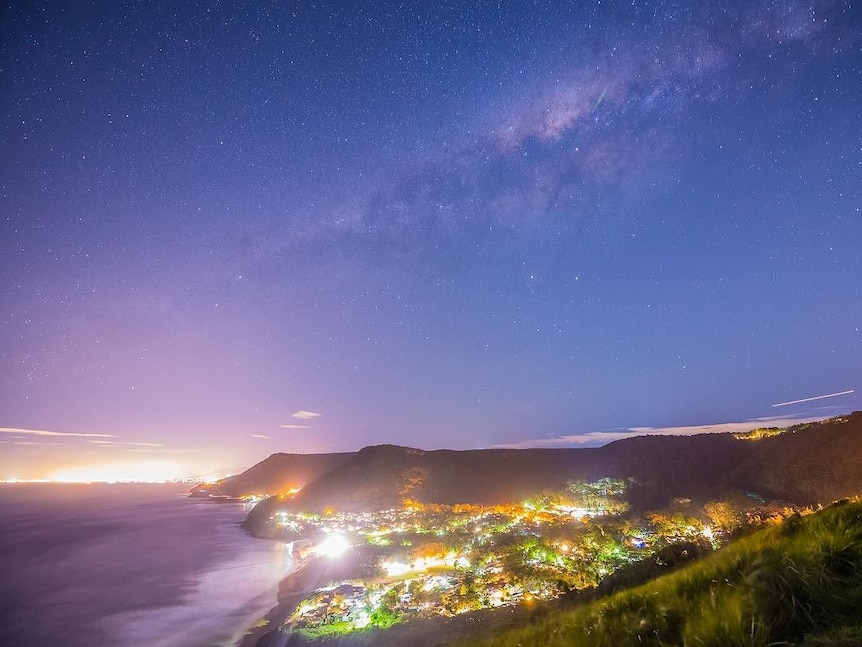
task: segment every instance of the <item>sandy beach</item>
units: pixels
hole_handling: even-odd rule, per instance
[[[317,556],[308,557],[293,571],[280,582],[278,589],[277,603],[264,617],[266,624],[260,623],[249,628],[237,647],[255,647],[261,638],[278,627],[286,620],[301,601],[316,589],[327,586],[335,582],[352,579],[358,576],[359,558],[357,552],[336,558]]]

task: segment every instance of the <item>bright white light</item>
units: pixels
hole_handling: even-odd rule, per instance
[[[714,537],[714,534],[710,526],[704,526],[702,533],[705,538],[711,541]]]
[[[360,629],[365,627],[369,625],[371,621],[370,615],[366,611],[361,611],[358,616],[354,623],[355,627]]]
[[[317,547],[316,552],[331,558],[336,558],[342,555],[351,546],[344,536],[339,534],[331,534],[322,542]]]
[[[389,577],[396,577],[404,574],[410,571],[410,566],[400,562],[384,561],[380,565]]]

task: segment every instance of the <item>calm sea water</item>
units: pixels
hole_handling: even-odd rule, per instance
[[[236,644],[247,627],[275,604],[278,581],[294,567],[290,554],[282,543],[252,538],[237,526],[246,513],[242,505],[209,503],[186,498],[188,487],[175,485],[87,485],[21,484],[0,486],[0,646],[96,646],[198,647]]]

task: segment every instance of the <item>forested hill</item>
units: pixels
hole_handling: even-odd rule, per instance
[[[634,508],[659,507],[676,497],[721,497],[732,491],[807,505],[862,493],[862,411],[818,422],[751,435],[723,433],[688,436],[644,436],[618,441],[600,448],[448,451],[427,451],[390,445],[372,446],[353,454],[274,455],[243,473],[217,484],[216,491],[226,494],[280,493],[299,487],[303,488],[287,505],[312,511],[330,508],[349,511],[397,508],[405,499],[444,504],[465,503],[492,504],[518,501],[542,491],[558,488],[573,480],[592,480],[605,476],[634,478],[635,484],[628,495]]]
[[[296,454],[276,453],[239,474],[222,479],[214,484],[201,484],[192,489],[192,496],[221,496],[238,497],[258,494],[267,496],[284,493],[300,489],[354,457],[353,453],[307,454]]]
[[[768,498],[781,498],[802,504],[822,503],[862,493],[862,410],[851,414],[832,418],[816,423],[803,424],[789,428],[783,433],[744,443],[750,446],[750,455],[727,476],[731,485],[757,492]]]

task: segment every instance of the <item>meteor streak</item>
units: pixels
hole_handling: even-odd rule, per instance
[[[595,111],[599,106],[602,102],[605,96],[607,88],[606,88],[602,90],[601,94],[595,104],[593,110]]]
[[[852,389],[845,391],[822,395],[791,401],[774,404],[771,407],[780,407],[817,400],[845,395],[854,393],[856,391]]]

